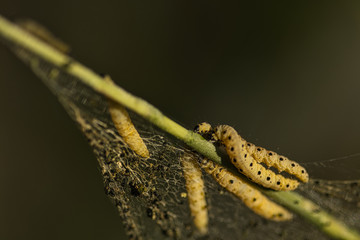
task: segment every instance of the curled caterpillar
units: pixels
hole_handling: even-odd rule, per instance
[[[120,135],[127,144],[134,152],[142,157],[146,158],[150,157],[149,151],[132,122],[130,117],[128,113],[125,108],[121,105],[109,99],[108,104],[110,114],[115,127]],[[109,76],[105,76],[105,81],[112,82]]]
[[[251,180],[265,187],[277,190],[294,190],[300,183],[296,180],[286,178],[280,174],[277,174],[271,170],[264,167],[259,163],[264,162],[269,167],[273,166],[279,170],[279,172],[285,171],[294,175],[304,182],[308,181],[308,175],[305,169],[298,164],[282,156],[277,155],[276,153],[257,147],[240,137],[236,131],[236,130],[229,126],[225,125],[221,125],[212,130],[210,124],[206,123],[202,123],[197,126],[195,130],[201,134],[208,134],[209,131],[212,132],[212,136],[213,140],[221,142],[226,146],[226,150],[232,162],[237,169]]]
[[[201,234],[206,234],[208,230],[208,211],[205,197],[204,184],[202,177],[201,169],[194,159],[189,155],[185,155],[181,158],[181,162],[183,169],[183,173],[186,183],[187,194],[189,203],[189,207],[192,215],[194,224]]]
[[[231,172],[215,163],[206,159],[202,159],[200,163],[202,168],[214,178],[220,185],[240,199],[244,202],[244,204],[257,214],[265,218],[275,221],[284,221],[292,219],[292,214],[282,207],[271,201],[259,191],[243,180]]]
[[[269,151],[261,147],[258,147],[251,143],[247,142],[243,139],[246,143],[245,145],[248,152],[256,160],[260,163],[262,162],[264,163],[269,167],[274,167],[280,172],[284,171],[292,175],[293,175],[299,179],[303,182],[308,182],[309,180],[309,176],[307,172],[304,167],[301,166],[297,163],[293,161],[288,159],[287,157],[279,155],[273,151]]]

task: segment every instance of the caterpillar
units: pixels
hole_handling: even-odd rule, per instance
[[[201,234],[206,234],[208,230],[208,211],[205,197],[204,184],[202,177],[202,173],[200,168],[198,164],[194,161],[190,155],[184,155],[181,159],[182,169],[183,167],[183,173],[186,183],[186,187],[188,195],[189,206],[193,220],[194,224]]]
[[[200,162],[201,167],[217,181],[220,185],[240,199],[245,205],[257,214],[267,219],[275,221],[284,221],[292,219],[292,214],[282,207],[271,201],[259,191],[243,180],[228,170],[213,162],[203,158]]]
[[[269,167],[275,167],[279,172],[283,172],[284,171],[292,175],[293,175],[305,183],[309,181],[309,176],[305,168],[301,166],[297,163],[294,161],[290,160],[286,157],[278,154],[272,151],[269,151],[261,147],[258,147],[253,144],[249,142],[247,142],[243,139],[246,143],[245,145],[248,152],[256,160],[260,163],[262,162],[264,163]]]
[[[70,47],[65,43],[61,40],[54,36],[50,31],[40,24],[35,21],[31,19],[20,19],[16,21],[16,24],[24,30],[36,37],[42,41],[47,43],[53,47],[61,52],[66,54],[70,52]]]
[[[129,115],[125,108],[121,105],[109,99],[108,102],[108,106],[110,115],[115,127],[120,135],[130,148],[137,154],[145,158],[149,158],[150,156],[149,152],[146,146],[135,127],[133,124]],[[109,76],[105,76],[104,80],[113,83]]]
[[[264,167],[259,163],[263,162],[269,167],[273,166],[279,170],[279,172],[285,171],[294,175],[304,182],[308,182],[308,175],[305,169],[298,164],[290,160],[271,151],[268,151],[262,148],[257,147],[251,143],[247,143],[244,139],[239,136],[235,129],[226,125],[221,125],[212,130],[211,125],[207,123],[201,123],[195,129],[195,131],[203,135],[212,132],[211,139],[222,143],[226,146],[226,150],[234,166],[242,173],[247,176],[250,180],[263,186],[269,188],[276,190],[295,190],[299,184],[297,180],[286,178],[280,174],[277,174],[271,170]]]

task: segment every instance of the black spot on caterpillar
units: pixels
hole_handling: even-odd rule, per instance
[[[244,204],[257,214],[265,218],[276,221],[284,221],[292,219],[292,214],[282,207],[271,201],[259,191],[243,180],[231,172],[213,162],[206,159],[202,159],[201,162],[201,167],[208,173],[223,187],[244,202]]]
[[[186,186],[189,205],[194,224],[201,234],[206,234],[208,230],[208,211],[205,197],[204,184],[202,177],[202,173],[200,168],[196,161],[194,160],[192,156],[188,155],[183,155],[180,160],[183,168],[183,174],[186,182]]]
[[[111,117],[115,127],[120,135],[130,148],[136,153],[142,157],[146,158],[150,157],[149,151],[132,122],[130,117],[128,113],[125,108],[121,105],[109,99],[108,103],[109,111]],[[109,76],[105,76],[104,80],[113,83]]]
[[[240,172],[247,176],[251,180],[265,187],[277,190],[293,190],[299,185],[298,181],[292,179],[286,178],[280,174],[277,174],[261,165],[260,162],[263,162],[270,167],[273,166],[280,171],[285,171],[298,177],[303,181],[308,181],[308,175],[305,169],[298,164],[282,156],[280,156],[273,152],[267,151],[265,149],[257,147],[252,144],[247,142],[239,136],[235,129],[226,125],[221,125],[212,130],[210,124],[206,123],[198,124],[198,133],[207,133],[207,131],[212,132],[213,138],[217,141],[219,141],[226,146],[226,150],[234,166],[236,166]],[[260,152],[263,154],[256,154],[253,152]],[[266,157],[264,157],[264,152],[266,152]]]

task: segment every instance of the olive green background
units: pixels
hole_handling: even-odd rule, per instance
[[[12,20],[19,18],[31,18],[41,23],[72,47],[72,56],[96,71],[110,74],[117,83],[132,93],[146,99],[172,118],[189,128],[202,121],[232,125],[249,141],[279,152],[301,162],[316,162],[360,152],[360,109],[360,4],[356,2],[318,2],[238,1],[83,1],[3,0],[0,4],[0,14]],[[0,239],[124,239],[121,220],[105,194],[95,158],[81,133],[48,89],[5,46],[0,44]],[[360,157],[353,157],[336,168],[307,165],[311,176],[332,179],[359,179]]]

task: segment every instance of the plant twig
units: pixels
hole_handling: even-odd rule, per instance
[[[95,90],[116,102],[130,109],[160,128],[176,137],[184,142],[189,146],[206,157],[220,164],[222,159],[217,155],[214,145],[205,140],[201,136],[186,129],[164,115],[156,108],[144,100],[129,93],[115,84],[104,81],[103,77],[66,55],[60,52],[24,31],[16,25],[8,21],[0,15],[0,36],[9,41],[15,43],[39,56],[45,60],[59,67],[65,66],[64,70],[71,74]],[[272,198],[301,216],[305,219],[314,224],[321,230],[330,236],[337,239],[349,239],[360,240],[360,235],[356,231],[351,229],[309,200],[294,192],[278,192],[267,190],[261,190],[266,194]]]
[[[349,228],[343,223],[322,209],[318,205],[295,192],[284,192],[286,191],[278,192],[265,190],[265,194],[267,195],[279,203],[285,206],[304,218],[316,226],[322,231],[332,237],[336,239],[359,239],[360,235],[354,230]]]

